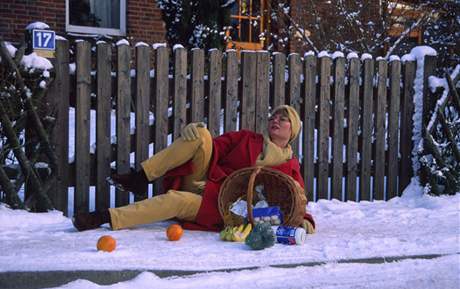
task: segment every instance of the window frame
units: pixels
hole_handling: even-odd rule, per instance
[[[126,8],[127,0],[120,0],[120,29],[108,28],[94,27],[90,26],[70,25],[70,16],[69,11],[70,7],[69,4],[69,0],[65,0],[65,8],[66,8],[65,12],[66,24],[65,26],[66,32],[74,33],[91,34],[105,35],[118,36],[126,36],[126,31],[127,31],[126,27],[127,19]]]
[[[248,10],[250,11],[248,16],[241,14],[241,0],[236,0],[234,5],[238,5],[238,15],[231,14],[230,17],[232,19],[236,19],[238,22],[238,26],[241,26],[241,20],[248,20],[250,21],[255,20],[259,22],[259,29],[260,33],[264,31],[266,25],[265,12],[264,12],[267,6],[266,4],[266,0],[247,0],[249,3]],[[236,47],[237,50],[245,49],[256,50],[261,50],[266,43],[266,39],[262,40],[253,41],[253,37],[254,38],[259,36],[252,35],[252,29],[248,29],[248,38],[252,41],[241,41],[241,32],[242,28],[240,27],[238,30],[238,40],[233,39],[227,42],[227,48],[232,48]],[[252,15],[252,5],[254,1],[259,2],[261,12],[260,17]],[[230,30],[226,30],[226,37],[230,36]]]

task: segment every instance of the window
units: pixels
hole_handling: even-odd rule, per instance
[[[237,0],[231,8],[231,28],[227,31],[227,35],[231,39],[227,45],[228,48],[245,49],[259,50],[263,48],[264,42],[264,38],[261,36],[264,31],[264,15],[265,5],[264,0]]]
[[[126,32],[126,0],[66,0],[66,31],[69,32],[110,35],[124,36]]]

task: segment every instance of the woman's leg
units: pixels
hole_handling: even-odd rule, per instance
[[[198,128],[201,137],[193,141],[185,141],[181,137],[168,147],[142,163],[143,170],[133,174],[119,175],[112,176],[113,180],[129,190],[139,193],[143,192],[145,184],[163,175],[169,170],[192,160],[194,170],[192,174],[183,178],[182,192],[171,190],[164,194],[123,207],[109,209],[111,226],[114,230],[176,217],[183,220],[190,221],[194,220],[201,203],[201,196],[197,195],[204,187],[206,175],[212,153],[212,138],[207,128]],[[108,217],[103,218],[100,216],[106,216],[105,212],[96,211],[88,214],[77,214],[74,219],[74,225],[79,231],[97,228],[102,224],[108,222]]]
[[[143,162],[141,170],[133,173],[123,174],[116,174],[112,175],[112,181],[121,186],[125,190],[130,191],[136,194],[142,194],[146,192],[148,182],[153,180],[163,175],[168,171],[185,163],[192,159],[194,169],[193,173],[183,179],[183,190],[198,193],[204,188],[204,182],[196,182],[205,180],[206,174],[211,157],[212,151],[212,137],[207,129],[198,127],[200,137],[192,141],[187,141],[182,138],[177,139],[168,147],[162,150]]]
[[[141,164],[147,178],[150,181],[162,176],[168,171],[185,163],[190,160],[192,160],[195,172],[186,179],[190,181],[203,180],[206,174],[212,154],[212,138],[210,132],[205,128],[198,128],[200,135],[198,139],[191,141],[187,141],[182,138],[175,140],[171,145],[152,156]]]
[[[111,225],[113,230],[117,230],[132,227],[137,225],[150,223],[175,218],[187,221],[194,221],[201,204],[202,197],[194,193],[183,191],[170,190],[165,194],[159,195],[152,198],[141,201],[122,207],[109,209]]]
[[[192,159],[193,167],[193,173],[189,175],[183,177],[182,181],[181,190],[188,191],[196,193],[201,194],[204,189],[208,169],[212,154],[212,138],[210,132],[205,128],[198,128],[202,141],[202,145],[198,149],[194,155]]]

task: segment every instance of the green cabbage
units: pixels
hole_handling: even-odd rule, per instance
[[[246,239],[244,243],[254,250],[261,250],[273,246],[275,242],[275,235],[269,223],[257,223],[253,229]]]

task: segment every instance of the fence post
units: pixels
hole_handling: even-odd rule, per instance
[[[348,200],[353,196],[352,200],[356,200],[357,190],[356,188],[358,172],[358,132],[360,113],[359,101],[360,89],[360,73],[361,67],[359,59],[357,57],[351,59],[349,65],[349,95],[347,103],[348,110],[347,111],[347,155],[346,159],[347,163],[347,168],[346,187],[344,201]]]
[[[273,64],[272,80],[273,94],[273,107],[277,107],[277,106],[285,104],[285,73],[286,57],[283,53],[277,52],[273,54],[274,59]]]
[[[386,200],[394,197],[398,195],[397,176],[398,178],[398,163],[399,141],[399,126],[400,98],[401,68],[401,64],[399,60],[394,60],[390,62],[390,91],[388,115],[388,132],[387,136],[388,150],[388,170],[386,192]]]
[[[68,140],[69,130],[69,41],[60,39],[56,41],[56,57],[54,65],[56,75],[54,80],[47,93],[55,116],[55,124],[50,138],[53,149],[54,148],[57,159],[56,178],[56,183],[49,191],[49,195],[56,209],[62,211],[64,215],[68,215],[68,199],[69,169],[69,162],[68,158],[69,150]]]
[[[87,212],[89,208],[90,166],[90,112],[91,74],[91,44],[85,40],[76,44],[76,93],[76,124],[75,131],[78,137],[75,137],[75,181],[74,204],[74,213]]]
[[[431,115],[435,106],[437,100],[432,97],[429,90],[429,84],[428,80],[429,76],[433,75],[435,70],[436,62],[436,56],[426,55],[424,61],[423,84],[423,105],[422,128],[422,137],[426,136],[425,135],[425,129],[430,121]]]
[[[241,128],[255,131],[255,112],[256,81],[256,53],[252,51],[244,51],[241,53],[242,81],[242,97],[241,104],[242,102],[241,115]]]
[[[414,107],[413,97],[414,93],[414,83],[416,72],[416,61],[405,62],[403,66],[403,88],[401,112],[401,121],[400,125],[401,129],[400,135],[401,155],[399,173],[400,178],[399,181],[399,195],[403,191],[410,182],[411,177],[413,176],[412,165],[412,150],[413,146],[412,135]]]
[[[191,57],[192,66],[191,79],[191,122],[200,122],[204,121],[204,50],[197,48],[193,48],[191,51],[192,56]]]
[[[337,57],[334,62],[334,82],[333,117],[332,152],[332,162],[333,164],[332,169],[331,196],[336,199],[343,200],[342,195],[343,173],[343,157],[344,135],[344,113],[345,91],[345,57]]]
[[[110,43],[101,42],[97,44],[97,65],[96,84],[97,88],[96,101],[96,149],[96,210],[100,210],[107,209],[110,205],[110,188],[106,180],[111,172],[110,164],[111,160],[111,124],[110,120],[112,107],[111,102],[112,85],[111,78],[111,70],[112,52]]]
[[[304,90],[304,106],[303,129],[303,169],[305,188],[308,200],[316,201],[317,199],[314,195],[314,177],[315,173],[314,166],[315,161],[314,159],[315,137],[315,128],[316,112],[315,112],[317,85],[316,86],[317,66],[317,59],[315,55],[309,55],[305,57],[304,66],[304,80],[302,89]],[[284,81],[284,67],[282,71]],[[283,104],[284,102],[284,92],[283,94]]]
[[[187,98],[187,50],[182,47],[177,47],[174,51],[174,81],[173,83],[174,87],[173,91],[174,103],[174,127],[173,138],[174,140],[180,137],[181,132],[187,121],[187,112],[186,108]]]
[[[294,53],[288,56],[288,62],[289,72],[288,87],[289,91],[288,98],[289,104],[301,115],[300,109],[302,100],[301,98],[300,87],[301,77],[302,61],[299,54]],[[297,156],[299,155],[299,137],[293,142],[291,144],[293,153]]]
[[[270,58],[268,52],[264,51],[262,52],[257,52],[257,63],[256,96],[256,115],[255,119],[256,123],[256,132],[266,134],[267,130],[268,119],[269,99],[269,62]]]
[[[374,66],[374,62],[371,58],[364,60],[364,69],[362,78],[363,80],[363,93],[361,106],[362,108],[361,131],[361,143],[360,148],[361,164],[359,177],[360,177],[359,195],[358,200],[370,200],[370,185],[372,153],[372,133],[373,125],[371,121],[373,112],[373,86]]]
[[[209,88],[208,105],[208,129],[213,137],[220,136],[220,123],[222,91],[221,85],[222,67],[222,54],[218,49],[213,49],[209,51],[209,63],[208,84]]]
[[[225,121],[224,125],[225,127],[224,131],[226,132],[236,130],[239,128],[237,126],[238,116],[237,112],[238,110],[238,61],[237,52],[234,50],[226,50],[226,60],[225,83]]]
[[[168,76],[169,72],[169,50],[165,47],[160,47],[156,49],[155,84],[154,102],[155,112],[155,134],[154,153],[157,153],[167,147],[168,128],[168,113],[169,91],[169,80]],[[155,194],[162,192],[162,186],[161,186],[163,178],[160,178],[155,181]]]
[[[135,146],[135,167],[136,171],[141,170],[141,162],[148,158],[148,150],[150,139],[149,122],[150,100],[150,47],[146,45],[136,46],[136,90],[135,103],[136,107],[135,112],[136,137]],[[135,195],[135,201],[139,201],[143,199],[147,198],[147,193],[140,195]],[[147,187],[145,187],[145,188],[147,192]]]
[[[330,85],[331,67],[331,58],[324,56],[320,58],[320,95],[318,107],[319,111],[318,155],[318,166],[317,197],[320,199],[329,199],[329,194],[328,186],[329,178],[329,147],[330,125],[330,95],[331,89]]]
[[[387,61],[382,59],[383,60],[377,60],[378,70],[377,74],[378,78],[375,116],[375,128],[374,132],[375,138],[375,152],[373,166],[373,192],[371,200],[384,200],[385,180],[385,138],[386,126],[385,121],[386,117],[387,97],[387,82],[388,72]]]
[[[130,71],[131,49],[129,45],[122,44],[117,46],[117,79],[116,124],[117,148],[116,165],[118,174],[124,174],[130,172],[130,123],[131,101],[131,88]],[[129,204],[129,194],[117,190],[115,197],[115,206],[117,207]]]

